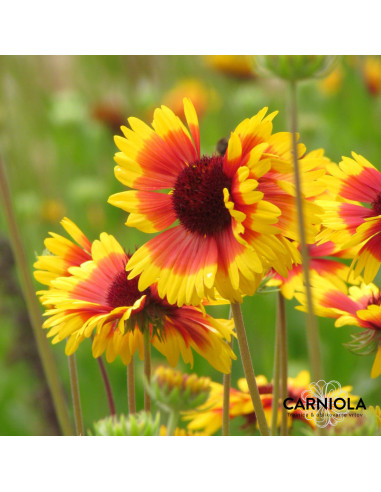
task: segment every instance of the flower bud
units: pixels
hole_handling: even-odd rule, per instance
[[[94,423],[94,436],[155,436],[159,435],[160,417],[158,413],[154,418],[149,413],[143,412],[127,416],[123,415],[117,416],[110,416],[98,421]]]
[[[210,390],[210,378],[204,377],[199,377],[195,374],[182,374],[180,371],[161,366],[156,369],[149,388],[152,399],[156,401],[161,408],[168,412],[180,412],[193,409],[204,403],[208,398]]]
[[[334,56],[318,55],[267,55],[265,56],[257,56],[256,58],[258,66],[265,72],[275,75],[280,78],[288,80],[299,80],[317,77],[326,76],[333,68],[338,58]]]

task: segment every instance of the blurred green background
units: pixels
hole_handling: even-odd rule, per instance
[[[114,234],[127,249],[143,243],[148,237],[123,225],[127,214],[107,204],[108,196],[124,188],[113,176],[114,135],[129,116],[136,116],[150,123],[154,107],[164,103],[180,113],[182,96],[191,96],[200,116],[202,152],[213,153],[219,139],[227,135],[242,120],[267,105],[270,111],[280,110],[274,122],[274,131],[288,130],[286,87],[282,82],[262,76],[252,69],[250,57],[152,56],[38,56],[1,56],[0,61],[0,154],[6,166],[15,209],[31,270],[36,255],[42,252],[44,239],[49,231],[62,232],[59,222],[63,216],[69,216],[93,240],[103,231]],[[299,98],[299,130],[308,150],[323,147],[330,158],[335,161],[355,150],[381,169],[381,59],[373,57],[342,57],[335,71],[325,79],[301,83]],[[57,425],[43,378],[9,246],[7,226],[2,212],[0,220],[0,435],[37,435],[58,433]],[[343,346],[354,329],[333,327],[333,320],[319,320],[325,379],[352,385],[354,394],[361,396],[367,405],[380,404],[381,379],[371,380],[370,375],[373,356],[361,357],[350,353]],[[263,293],[244,300],[243,310],[256,373],[272,378],[276,293]],[[107,415],[108,408],[97,362],[91,357],[90,342],[84,342],[77,353],[82,403],[86,428],[90,428],[93,421]],[[294,302],[287,302],[289,342],[289,374],[294,377],[301,369],[309,369],[305,333],[305,315],[294,309]],[[107,367],[114,393],[118,412],[127,412],[125,366],[118,360]],[[52,347],[69,403],[70,393],[67,362],[63,343]],[[195,353],[194,371],[201,375],[209,375],[216,381],[222,381],[222,377]],[[137,363],[137,395],[139,408],[143,406],[142,365]],[[243,374],[240,361],[233,362],[233,386]],[[227,317],[228,307],[210,308],[212,314]],[[164,362],[162,356],[153,350],[153,365]],[[181,365],[182,370],[190,372],[191,368]]]

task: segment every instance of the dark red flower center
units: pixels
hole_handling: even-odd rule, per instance
[[[110,307],[115,308],[125,306],[131,306],[139,299],[145,294],[147,294],[149,289],[143,292],[139,291],[138,286],[139,277],[136,277],[130,280],[126,279],[128,274],[126,271],[122,271],[117,274],[113,282],[108,291],[107,296],[107,302]]]
[[[372,204],[372,208],[376,215],[381,215],[381,193],[380,193]]]
[[[224,203],[223,190],[226,187],[231,193],[231,179],[224,174],[223,169],[223,156],[203,156],[200,160],[193,162],[180,173],[175,184],[172,198],[174,208],[178,218],[183,226],[192,233],[196,233],[202,235],[213,235],[230,225],[231,221],[231,216]]]

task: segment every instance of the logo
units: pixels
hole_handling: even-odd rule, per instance
[[[367,410],[362,398],[352,397],[356,402],[355,406],[347,391],[343,389],[338,381],[333,380],[327,383],[323,379],[310,384],[308,389],[303,391],[297,402],[292,398],[286,398],[283,403],[284,407],[288,410],[299,411],[304,418],[314,422],[317,427],[324,428],[329,425],[333,426],[342,421],[347,416],[361,416],[352,412],[361,409]]]

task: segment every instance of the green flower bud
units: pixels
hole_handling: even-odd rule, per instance
[[[205,403],[208,398],[210,391],[210,378],[204,377],[199,377],[195,374],[189,375],[160,365],[155,372],[148,390],[153,400],[155,400],[159,407],[169,413],[173,411],[177,413],[193,409]]]
[[[155,436],[159,435],[160,417],[158,413],[154,418],[148,413],[142,412],[128,416],[123,415],[117,416],[110,416],[98,421],[93,424],[94,428],[94,435],[97,436]]]
[[[300,80],[309,78],[326,76],[333,68],[337,60],[337,56],[317,55],[267,55],[265,56],[257,56],[256,58],[258,66],[265,72],[275,75],[280,78],[288,80]]]

